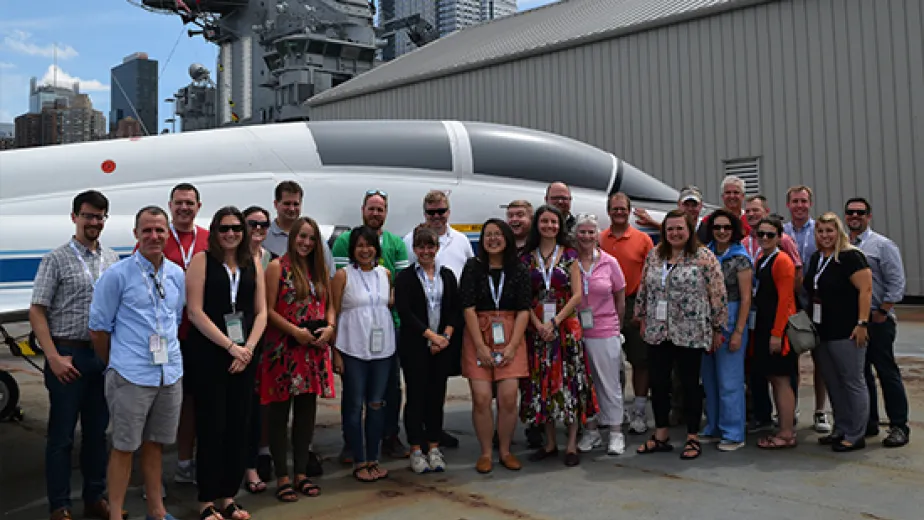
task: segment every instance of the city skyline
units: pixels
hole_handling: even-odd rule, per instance
[[[29,82],[31,77],[37,77],[39,85],[50,84],[70,88],[75,82],[79,83],[81,92],[89,94],[95,108],[108,116],[110,109],[110,69],[120,64],[125,56],[135,52],[144,52],[159,62],[159,131],[171,126],[163,121],[173,115],[173,105],[163,101],[189,82],[188,69],[191,63],[200,63],[211,70],[215,68],[218,48],[199,37],[189,38],[179,18],[149,13],[127,2],[108,2],[103,11],[88,10],[85,3],[53,0],[43,10],[53,15],[43,16],[31,4],[18,2],[4,6],[4,16],[0,23],[0,122],[7,123],[29,110]],[[519,0],[519,10],[523,11],[551,3],[558,0]]]

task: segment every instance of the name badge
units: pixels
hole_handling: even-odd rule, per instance
[[[506,343],[504,324],[501,322],[494,321],[496,322],[492,322],[492,336],[494,345],[505,345]]]
[[[243,345],[245,341],[243,329],[243,315],[239,312],[224,315],[224,319],[228,336],[236,345]]]
[[[817,324],[821,324],[822,320],[822,310],[821,303],[817,302],[813,302],[813,322]]]
[[[756,328],[756,310],[752,309],[749,313],[748,318],[748,329],[753,330]]]
[[[149,347],[152,353],[154,365],[163,365],[168,362],[167,345],[167,338],[156,334],[152,334],[149,339]]]
[[[543,302],[543,322],[547,323],[552,321],[552,319],[556,316],[557,312],[557,307],[555,301],[551,302]]]
[[[381,353],[384,349],[384,330],[381,328],[372,328],[370,336],[370,342],[369,347],[370,353],[375,354]]]
[[[586,330],[594,328],[592,309],[588,307],[579,311],[578,317],[582,328]]]
[[[667,321],[667,301],[663,300],[657,302],[655,313],[655,319],[659,321]]]

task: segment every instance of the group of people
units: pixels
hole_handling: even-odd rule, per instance
[[[817,374],[815,426],[835,451],[854,451],[879,432],[875,370],[881,383],[890,424],[884,446],[903,446],[909,439],[907,399],[893,351],[896,326],[894,306],[904,295],[904,273],[896,244],[870,229],[871,207],[864,198],[851,199],[845,206],[846,227],[834,212],[811,220],[812,189],[798,185],[787,192],[791,223],[771,215],[765,197],[745,197],[743,181],[729,176],[722,183],[723,207],[701,220],[702,194],[695,186],[682,189],[677,207],[658,223],[641,208],[634,211],[637,222],[661,228],[659,244],[629,223],[633,210],[629,196],[616,192],[607,199],[608,226],[589,213],[571,214],[571,190],[562,183],[552,183],[540,208],[522,199],[508,204],[505,219],[489,218],[482,227],[476,255],[467,237],[448,225],[451,212],[447,194],[431,190],[423,200],[424,223],[400,237],[385,230],[389,194],[377,189],[363,194],[362,225],[340,235],[329,248],[315,220],[301,215],[302,188],[293,181],[281,182],[274,192],[275,219],[261,207],[218,209],[207,230],[194,224],[201,202],[197,187],[183,182],[170,191],[168,212],[156,206],[141,208],[135,218],[136,252],[122,260],[98,241],[108,215],[109,201],[99,191],[80,192],[73,201],[74,238],[44,257],[36,277],[29,321],[46,356],[45,379],[51,403],[46,461],[47,491],[52,520],[71,519],[69,464],[76,423],[81,420],[84,515],[109,520],[128,517],[123,507],[135,451],[139,452],[149,519],[173,519],[163,505],[162,446],[178,444],[177,482],[196,483],[202,520],[247,520],[251,516],[234,498],[241,487],[259,494],[275,476],[277,498],[284,503],[318,495],[321,461],[312,444],[319,398],[336,398],[335,377],[341,377],[342,462],[352,464],[355,479],[368,483],[389,477],[380,457],[405,457],[416,474],[446,470],[444,448],[459,445],[443,426],[448,378],[461,374],[470,382],[473,424],[480,448],[476,471],[492,472],[496,447],[499,464],[514,472],[523,466],[510,447],[518,421],[526,424],[531,463],[559,457],[556,424],[566,427],[565,465],[579,465],[581,453],[603,447],[603,430],[608,430],[607,454],[625,453],[624,422],[630,434],[645,435],[649,392],[656,431],[636,450],[638,454],[672,451],[668,430],[675,421],[687,425],[681,459],[698,458],[706,441],[727,452],[744,447],[745,434],[773,428],[771,389],[779,428],[756,443],[763,449],[794,448],[799,359],[786,337],[787,320],[800,309],[809,313],[822,341],[812,352]],[[631,366],[634,401],[625,408],[624,358]],[[409,448],[399,440],[402,396],[405,433]],[[830,395],[835,425],[827,423],[826,395]],[[107,452],[106,428],[112,423],[112,450]]]

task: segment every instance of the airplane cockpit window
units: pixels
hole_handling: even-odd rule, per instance
[[[617,175],[612,192],[620,191],[627,194],[633,200],[656,202],[675,203],[679,196],[679,192],[650,175],[643,172],[622,160]]]
[[[475,173],[548,183],[562,181],[572,186],[604,191],[608,189],[614,166],[613,156],[599,149],[578,141],[528,129],[465,122],[465,126],[468,132],[472,150]]]
[[[452,171],[453,163],[449,138],[442,123],[438,121],[326,121],[309,124],[321,161],[325,165],[370,166]]]

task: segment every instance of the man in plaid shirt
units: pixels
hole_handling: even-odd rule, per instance
[[[75,235],[66,243],[44,256],[35,277],[29,317],[31,326],[45,354],[44,381],[49,394],[50,404],[46,450],[46,468],[47,496],[52,520],[66,520],[71,518],[70,482],[71,458],[76,425],[79,417],[83,436],[80,459],[83,483],[84,517],[110,520],[109,502],[104,497],[108,456],[106,436],[109,414],[104,392],[103,375],[105,364],[95,353],[91,344],[88,326],[90,306],[95,283],[104,271],[119,260],[116,252],[99,244],[99,237],[106,221],[109,202],[101,192],[89,190],[74,197],[71,218],[76,226]]]

